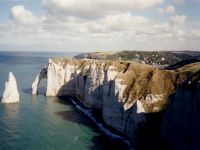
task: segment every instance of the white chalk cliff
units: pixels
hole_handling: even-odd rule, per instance
[[[5,88],[1,102],[4,103],[18,103],[19,101],[19,93],[17,87],[17,83],[15,78],[12,72],[9,73],[9,78],[7,82],[5,84]]]
[[[84,60],[54,59],[49,59],[48,65],[40,72],[32,86],[32,93],[36,95],[38,85],[42,78],[47,78],[47,85],[46,96],[68,96],[68,95],[77,97],[83,104],[93,109],[99,110],[102,114],[102,117],[106,124],[124,134],[134,142],[137,138],[135,137],[138,129],[144,125],[146,121],[149,122],[147,113],[154,113],[162,111],[166,106],[170,95],[174,93],[177,88],[187,81],[192,80],[192,83],[196,83],[196,80],[199,80],[198,72],[200,69],[200,64],[198,63],[191,66],[187,66],[182,69],[172,70],[173,71],[159,69],[149,65],[139,64],[131,62],[110,61]],[[145,146],[145,143],[140,145]],[[155,140],[151,142],[157,142]]]
[[[40,82],[44,77],[45,79],[47,75],[46,71],[46,67],[44,68],[43,68],[37,76],[35,80],[32,84],[32,94],[36,94],[38,93],[37,89],[38,91],[38,87]]]

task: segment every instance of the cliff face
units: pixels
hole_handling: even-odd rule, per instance
[[[182,87],[178,88],[176,92],[170,96],[170,98],[168,106],[166,109],[161,122],[161,132],[162,136],[170,147],[171,149],[176,150],[174,149],[189,150],[199,150],[200,148],[199,139],[200,141],[200,109],[199,111],[200,105],[200,83],[198,82],[192,85],[188,85],[184,84]]]
[[[176,94],[176,89],[181,87],[189,82],[192,85],[198,81],[200,77],[199,78],[200,63],[190,65],[174,70],[166,71],[168,70],[161,70],[152,66],[135,63],[131,62],[107,61],[83,60],[49,59],[47,68],[42,69],[41,73],[37,77],[32,86],[32,91],[35,95],[39,83],[42,78],[47,78],[47,87],[46,96],[61,96],[72,95],[77,97],[82,103],[91,108],[99,110],[102,112],[102,116],[106,124],[125,134],[128,137],[134,142],[137,130],[148,120],[148,114],[159,112],[165,109],[169,102],[169,106],[164,114],[164,118],[169,118],[174,111],[167,110],[172,107],[172,109],[177,106],[171,103],[170,99],[172,94]],[[165,119],[163,119],[161,135],[167,139],[172,135],[167,136],[168,131],[172,132],[168,127]],[[173,99],[181,99],[181,95]],[[177,120],[173,117],[168,120]],[[170,126],[176,126],[173,122]],[[169,142],[168,145],[173,144],[173,142]],[[183,103],[180,100],[176,103]]]
[[[11,71],[9,74],[9,78],[7,82],[5,84],[5,88],[1,102],[4,103],[15,103],[19,102],[19,94],[18,92],[16,80],[13,74],[12,73]]]

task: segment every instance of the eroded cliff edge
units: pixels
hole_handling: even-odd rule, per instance
[[[172,115],[175,113],[180,115],[178,122],[181,124],[185,117],[181,118],[181,115],[188,115],[189,111],[184,111],[173,110],[180,106],[182,110],[181,104],[187,110],[189,106],[185,106],[185,99],[183,95],[189,91],[192,96],[187,104],[198,103],[199,97],[199,93],[200,67],[200,63],[195,63],[184,66],[175,70],[162,70],[153,66],[135,63],[133,62],[111,61],[105,60],[101,61],[93,60],[82,60],[60,59],[49,59],[48,65],[41,70],[32,86],[32,94],[36,94],[38,85],[42,78],[47,78],[47,85],[46,96],[65,96],[69,95],[76,96],[82,103],[91,108],[101,111],[103,119],[105,123],[120,132],[124,134],[134,143],[140,136],[138,132],[141,130],[149,132],[147,137],[154,138],[156,139],[149,139],[149,143],[156,142],[151,144],[156,146],[151,149],[159,149],[160,141],[156,141],[158,136],[160,136],[166,144],[172,149],[180,148],[177,143],[185,140],[184,138],[176,140],[170,140],[176,126],[176,120],[177,118]],[[151,122],[152,114],[159,114],[159,117],[153,117],[156,118],[155,125],[150,133],[152,123],[150,126],[148,122]],[[137,146],[142,149],[145,148],[144,143]],[[154,136],[153,130],[159,131]],[[200,124],[200,121],[195,121],[196,125]],[[181,94],[178,91],[185,88]],[[180,127],[180,133],[185,127]],[[140,138],[146,140],[145,135]],[[194,145],[194,143],[189,143],[188,146]],[[198,115],[199,111],[195,111],[196,115]]]

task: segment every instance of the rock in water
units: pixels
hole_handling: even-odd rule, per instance
[[[38,86],[40,82],[43,78],[47,78],[47,74],[46,71],[47,71],[46,67],[44,68],[43,68],[37,76],[35,80],[32,85],[32,94],[37,94],[38,92]]]
[[[15,103],[19,102],[19,94],[18,92],[16,80],[12,72],[9,73],[9,78],[7,82],[5,84],[5,89],[3,94],[2,101],[0,102],[5,103]]]

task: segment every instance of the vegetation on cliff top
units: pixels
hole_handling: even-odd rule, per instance
[[[107,60],[114,60],[131,61],[135,61],[135,62],[147,64],[161,66],[166,66],[174,64],[184,60],[192,59],[197,58],[199,59],[200,55],[200,52],[186,51],[181,52],[165,51],[122,51],[120,52],[102,52],[84,53],[80,54],[74,57],[76,59],[88,59]]]
[[[124,103],[129,103],[129,104],[133,103],[137,100],[141,101],[146,112],[157,112],[165,108],[168,99],[171,94],[173,94],[178,87],[185,83],[190,84],[200,80],[200,62],[185,65],[181,67],[174,70],[166,70],[158,68],[154,66],[137,63],[134,62],[105,60],[83,60],[54,58],[53,61],[54,63],[62,65],[63,67],[67,64],[75,65],[79,69],[83,71],[82,75],[87,76],[89,69],[90,65],[95,63],[97,68],[102,67],[104,71],[108,70],[112,65],[114,70],[118,72],[117,78],[121,79],[121,84],[126,86],[125,90],[123,95]],[[149,95],[164,95],[158,98],[154,100],[155,97],[149,97]]]

